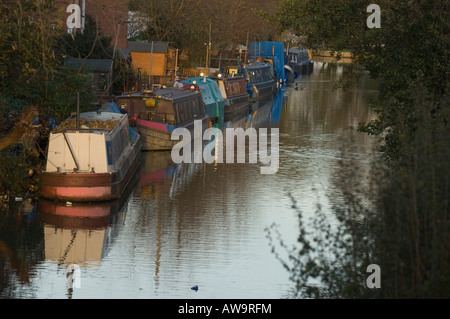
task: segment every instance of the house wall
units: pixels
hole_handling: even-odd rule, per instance
[[[153,53],[153,59],[151,53],[143,52],[131,52],[133,67],[136,71],[138,67],[141,68],[142,75],[149,75],[150,63],[152,70],[151,75],[166,75],[166,67],[167,59],[166,54],[158,53]]]
[[[125,23],[128,19],[129,0],[85,0],[86,7],[85,9],[85,13],[91,15],[95,20],[104,34],[111,36],[111,45],[114,47],[117,41],[117,47],[125,49],[128,45],[127,36],[128,25]],[[67,31],[66,21],[70,14],[66,12],[67,6],[73,3],[82,6],[83,0],[57,0],[58,6],[62,9],[63,25]]]

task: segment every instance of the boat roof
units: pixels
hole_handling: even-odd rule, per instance
[[[214,89],[217,87],[218,90],[218,85],[216,81],[209,77],[204,77],[198,76],[200,77],[191,77],[186,79],[181,82],[185,83],[194,84],[200,88],[202,89],[209,88]]]
[[[270,68],[271,66],[270,64],[262,62],[256,62],[249,64],[244,67],[247,69],[256,69],[268,67]]]
[[[215,101],[222,101],[224,100],[221,95],[219,88],[219,87],[216,81],[208,77],[191,77],[187,79],[182,81],[182,82],[187,83],[194,84],[200,88],[202,96],[209,98]]]
[[[91,112],[86,112],[80,113],[80,118],[83,119],[90,121],[95,120],[103,121],[114,120],[118,120],[123,118],[125,114],[121,114],[113,112],[101,112],[93,111]],[[76,119],[76,115],[73,115],[68,119],[72,120]]]
[[[163,88],[154,90],[153,93],[156,96],[167,99],[174,100],[198,94],[201,94],[197,91],[193,91],[185,88],[170,87],[166,87],[168,88]]]
[[[153,91],[134,91],[130,92],[125,92],[115,97],[117,99],[129,98],[144,97],[154,97],[154,94],[151,92]]]
[[[302,52],[306,52],[309,51],[305,49],[293,48],[289,48],[288,50],[288,54],[289,53],[297,54]]]

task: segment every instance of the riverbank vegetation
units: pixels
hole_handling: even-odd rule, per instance
[[[266,17],[278,21],[281,29],[291,29],[300,34],[306,46],[319,49],[324,48],[339,52],[348,48],[354,55],[357,63],[365,67],[379,82],[379,99],[373,106],[378,115],[376,120],[361,124],[360,131],[381,137],[380,153],[382,161],[374,160],[374,170],[371,176],[372,189],[362,185],[357,162],[350,165],[343,163],[341,181],[338,185],[347,201],[333,204],[333,214],[339,222],[338,230],[333,230],[321,207],[317,210],[317,218],[309,226],[300,218],[299,247],[289,248],[289,259],[283,261],[298,289],[298,296],[322,298],[363,298],[367,297],[390,298],[450,298],[450,218],[449,214],[450,186],[449,60],[450,48],[450,33],[449,1],[399,1],[381,0],[377,2],[381,9],[381,28],[369,29],[366,24],[368,1],[348,1],[282,0],[277,15]],[[381,289],[369,289],[365,283],[370,274],[366,270],[370,264],[378,264],[381,270]],[[370,205],[364,206],[362,198],[369,198]],[[293,197],[293,207],[301,214]]]
[[[38,174],[29,172],[40,172],[43,155],[40,146],[45,147],[42,141],[48,134],[47,117],[59,121],[68,117],[76,108],[76,92],[80,92],[81,110],[89,109],[95,98],[90,89],[90,79],[82,72],[70,70],[64,67],[64,58],[69,55],[74,55],[67,39],[67,34],[63,32],[62,13],[53,1],[20,0],[0,2],[0,116],[0,137],[12,145],[0,153],[0,193],[6,197],[36,192],[38,181]],[[92,47],[97,41],[85,42]],[[35,115],[29,119],[30,109]],[[16,136],[15,132],[21,132],[21,136]]]

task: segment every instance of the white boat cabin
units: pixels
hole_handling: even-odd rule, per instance
[[[76,129],[76,117],[72,117],[62,123],[50,134],[46,170],[48,172],[71,173],[75,172],[84,173],[105,173],[117,171],[120,167],[126,156],[131,145],[130,129],[127,115],[123,114],[108,112],[87,112],[80,114],[80,128]]]

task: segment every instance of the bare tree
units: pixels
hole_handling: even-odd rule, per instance
[[[245,44],[249,41],[262,40],[268,40],[274,36],[276,28],[260,17],[257,11],[261,9],[275,11],[278,0],[267,0],[263,1],[253,0],[224,0],[220,1],[214,0],[175,0],[165,1],[151,0],[139,1],[135,0],[130,3],[130,9],[138,12],[142,19],[149,22],[140,34],[140,38],[146,40],[155,40],[171,42],[178,48],[188,50],[192,60],[204,63],[205,53],[210,42],[210,48],[218,52],[223,51],[230,43],[232,47],[238,44]]]

